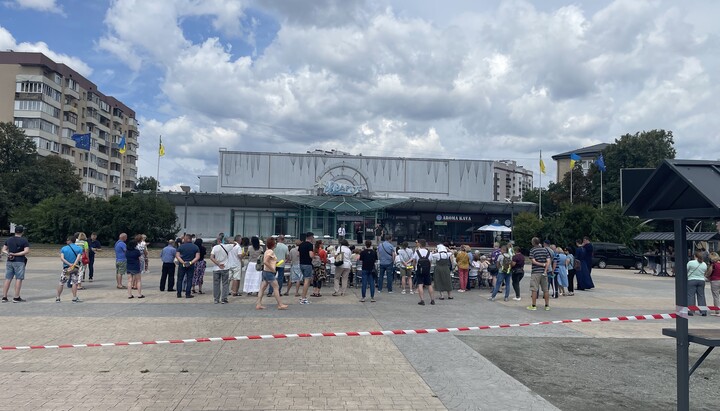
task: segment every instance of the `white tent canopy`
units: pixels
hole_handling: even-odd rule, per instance
[[[500,232],[510,232],[513,230],[512,229],[506,226],[497,224],[488,224],[490,225],[485,225],[478,228],[477,231],[481,231]]]

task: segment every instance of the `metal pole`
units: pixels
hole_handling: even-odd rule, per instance
[[[573,202],[573,168],[575,167],[571,167],[570,170],[570,204],[574,203]]]
[[[511,200],[511,230],[510,239],[513,240],[514,240],[514,202],[515,201]]]
[[[158,148],[158,159],[157,164],[156,183],[156,189],[155,191],[157,196],[157,192],[158,194],[160,184],[159,182],[160,164],[160,160],[161,158],[159,148],[162,143],[161,142],[161,137],[160,135],[160,140]]]
[[[689,404],[689,353],[688,330],[688,318],[678,315],[676,318],[676,341],[677,407],[677,411],[687,411],[690,409]],[[684,219],[677,219],[674,223],[675,251],[675,298],[677,307],[687,307],[688,303],[686,266],[688,258],[687,254],[686,223]]]
[[[600,205],[602,209],[603,207],[603,172],[601,169],[600,174]]]
[[[89,165],[89,158],[90,152],[88,149],[88,151],[86,154],[86,174],[85,179],[86,191],[88,195],[90,195],[89,184],[89,176],[90,172]]]
[[[187,232],[187,218],[188,206],[188,202],[189,194],[187,193],[185,193],[185,200],[184,219],[184,225],[183,223],[184,230],[183,234],[186,234]]]
[[[542,173],[541,171],[539,178],[539,219],[542,219]]]

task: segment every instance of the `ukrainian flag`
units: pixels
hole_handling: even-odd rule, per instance
[[[126,152],[126,139],[124,134],[121,138],[120,142],[118,144],[118,148],[120,153],[123,154]]]

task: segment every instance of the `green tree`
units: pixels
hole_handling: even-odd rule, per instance
[[[542,215],[544,216],[551,215],[556,212],[558,208],[551,198],[550,193],[548,189],[543,189],[542,196]],[[536,204],[540,204],[540,192],[539,188],[533,188],[528,190],[523,194],[522,201],[527,202],[531,202]],[[553,185],[552,181],[550,184]]]
[[[605,206],[597,212],[591,231],[591,236],[593,240],[598,241],[614,242],[629,245],[634,245],[634,238],[641,230],[642,220],[636,218],[623,215],[622,208],[618,203],[614,203]]]
[[[166,239],[175,235],[179,229],[174,208],[166,199],[154,195],[140,194],[126,194],[122,197],[114,197],[109,200],[85,197],[81,192],[61,194],[44,200],[32,208],[19,210],[12,215],[14,221],[28,227],[27,235],[30,240],[40,242],[62,243],[67,236],[79,231],[86,233],[97,232],[100,238],[106,241],[116,238],[119,233],[124,232],[129,235],[146,234],[150,240]]]
[[[139,191],[144,191],[148,190],[153,192],[158,190],[159,184],[157,180],[153,177],[148,177],[142,176],[139,177],[135,188]]]
[[[570,204],[570,188],[572,182],[572,204],[594,204],[592,200],[593,196],[592,176],[590,172],[586,175],[578,163],[572,170],[572,179],[571,172],[566,173],[561,182],[555,184],[551,183],[548,187],[548,195],[555,206],[556,210],[560,208],[564,205]]]
[[[536,236],[541,237],[544,225],[543,221],[541,221],[536,213],[521,212],[514,217],[513,238],[517,246],[518,246],[525,250],[529,250],[531,247],[531,239]]]
[[[16,172],[31,162],[37,154],[36,146],[34,142],[26,136],[23,130],[17,127],[11,122],[0,122],[0,175],[8,173]]]
[[[563,205],[562,210],[552,216],[543,219],[544,224],[543,231],[544,229],[545,238],[557,245],[564,247],[575,244],[575,240],[582,238],[584,236],[590,236],[592,233],[594,222],[597,216],[598,210],[590,205],[584,204]]]
[[[671,159],[675,158],[676,153],[672,131],[661,130],[642,131],[634,134],[626,134],[622,136],[604,150],[604,157],[606,168],[604,175],[604,203],[619,201],[620,197],[620,169],[625,168],[657,168],[664,159]],[[595,189],[599,190],[599,185],[594,185]]]
[[[11,195],[15,205],[25,207],[35,205],[44,199],[60,194],[68,194],[80,191],[80,178],[76,173],[75,167],[68,160],[52,155],[35,159],[29,164],[24,166],[16,173],[3,175],[3,185]]]

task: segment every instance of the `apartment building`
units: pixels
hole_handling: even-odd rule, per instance
[[[513,160],[501,160],[494,162],[493,166],[494,176],[494,201],[505,201],[514,197],[518,201],[523,198],[524,193],[533,188],[533,172],[519,165]]]
[[[43,54],[7,51],[0,53],[0,121],[12,121],[26,133],[36,144],[40,156],[57,155],[68,160],[74,165],[82,179],[82,190],[89,195],[105,198],[134,189],[137,179],[138,141],[139,133],[134,111],[118,100],[99,91],[96,85],[65,64],[55,62]],[[91,134],[91,147],[89,151],[76,148],[72,134]],[[126,152],[121,155],[118,145],[124,135],[126,143]]]

